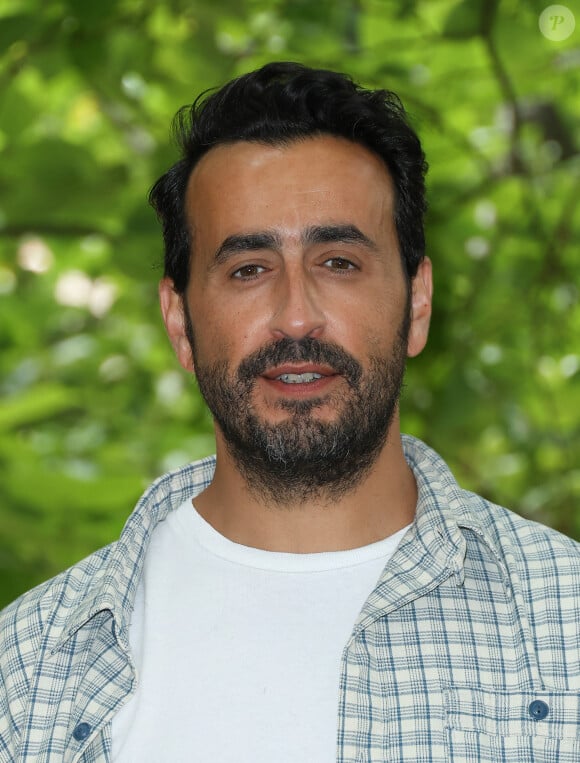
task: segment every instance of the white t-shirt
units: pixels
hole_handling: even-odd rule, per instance
[[[335,761],[341,655],[360,610],[407,528],[381,541],[353,550],[303,554],[265,551],[237,544],[220,534],[196,512],[189,500],[156,527],[146,559],[130,632],[138,679],[137,692],[113,720],[113,762],[120,763],[321,763]]]

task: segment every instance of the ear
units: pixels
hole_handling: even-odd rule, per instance
[[[408,357],[414,357],[422,351],[427,341],[431,314],[433,289],[432,274],[432,265],[430,259],[425,257],[420,264],[416,274],[412,281],[411,325],[409,333],[407,353]]]
[[[159,294],[161,310],[167,333],[180,364],[187,371],[194,373],[194,367],[191,349],[185,327],[185,317],[182,296],[175,291],[173,280],[169,278],[163,278],[159,285]]]

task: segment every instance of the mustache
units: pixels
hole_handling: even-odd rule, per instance
[[[356,387],[360,381],[363,373],[362,367],[357,360],[338,345],[330,342],[326,342],[310,337],[294,340],[286,337],[257,350],[242,361],[237,372],[238,379],[248,385],[253,383],[256,377],[261,375],[269,369],[290,362],[305,362],[328,365],[338,374],[342,375],[347,381],[351,387]]]

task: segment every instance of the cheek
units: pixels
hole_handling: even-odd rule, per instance
[[[368,354],[377,357],[383,357],[392,353],[394,346],[400,342],[401,331],[405,321],[406,302],[396,297],[389,306],[388,298],[382,304],[376,304],[375,310],[368,310],[365,323],[366,331],[361,341],[367,349]]]
[[[239,319],[231,316],[225,316],[222,312],[218,313],[199,310],[196,316],[192,316],[198,360],[204,363],[226,362],[231,368],[237,367],[241,359],[249,352],[248,347],[250,340]]]
[[[268,340],[268,311],[266,306],[268,302],[264,294],[249,297],[242,300],[230,297],[222,293],[220,295],[208,293],[208,299],[200,305],[199,314],[200,326],[203,326],[204,344],[210,352],[219,353],[223,358],[224,352],[244,356]]]

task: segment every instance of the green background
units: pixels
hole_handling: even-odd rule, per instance
[[[201,91],[274,59],[289,59],[348,72],[365,85],[391,88],[401,95],[424,142],[431,167],[429,178],[428,252],[434,262],[436,295],[431,341],[422,356],[410,362],[403,402],[403,429],[423,438],[447,459],[462,484],[525,515],[579,538],[580,452],[579,246],[580,142],[580,28],[564,41],[547,40],[537,23],[546,2],[475,0],[211,0],[156,2],[149,0],[2,0],[0,21],[0,605],[116,537],[143,488],[161,472],[213,451],[212,425],[192,380],[178,367],[163,332],[155,292],[162,252],[158,225],[145,200],[149,187],[177,156],[168,136],[171,115]],[[580,24],[580,7],[570,2]]]

